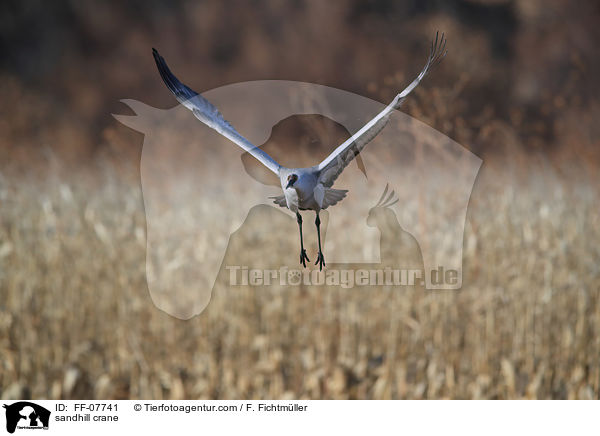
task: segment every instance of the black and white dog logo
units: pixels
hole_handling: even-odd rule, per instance
[[[3,406],[6,410],[6,428],[9,433],[13,433],[17,429],[48,429],[50,416],[51,412],[45,408],[34,403],[25,401],[21,401],[12,404]]]

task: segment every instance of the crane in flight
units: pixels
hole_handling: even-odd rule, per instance
[[[391,103],[364,126],[334,150],[330,155],[317,165],[304,168],[288,168],[280,165],[264,151],[243,137],[222,115],[217,108],[199,94],[179,81],[170,70],[162,56],[153,47],[153,56],[163,81],[179,102],[194,113],[196,118],[233,142],[249,153],[279,177],[283,194],[272,198],[277,206],[286,207],[296,215],[300,236],[300,263],[306,268],[306,261],[310,262],[303,245],[302,226],[302,217],[299,211],[312,210],[316,213],[315,223],[317,230],[319,248],[315,265],[319,265],[320,270],[326,265],[321,246],[320,223],[319,212],[338,203],[347,195],[347,190],[333,188],[334,182],[342,172],[370,141],[374,139],[386,125],[392,112],[400,107],[405,99],[432,68],[442,61],[446,54],[446,38],[438,32],[431,44],[430,52],[424,67],[416,78],[400,93],[393,99]]]

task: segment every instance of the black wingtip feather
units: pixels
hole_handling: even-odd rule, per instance
[[[154,47],[152,51],[159,73],[165,84],[174,95],[178,101],[183,102],[197,95],[197,93],[189,88],[179,81],[175,75],[171,72],[164,59]]]
[[[437,30],[435,40],[433,38],[431,42],[431,47],[428,61],[427,70],[430,71],[438,65],[445,57],[447,53],[446,46],[447,40],[445,37],[445,32],[442,32],[440,37],[439,31]]]

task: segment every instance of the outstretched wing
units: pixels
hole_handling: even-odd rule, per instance
[[[278,175],[281,166],[265,152],[254,145],[240,134],[222,115],[217,108],[199,94],[180,82],[171,72],[162,56],[153,47],[153,55],[163,81],[179,102],[192,111],[199,120],[229,139],[251,154],[270,170],[274,173]]]
[[[386,108],[370,121],[351,137],[338,147],[324,160],[317,166],[320,173],[319,180],[324,186],[331,187],[343,170],[361,151],[367,144],[377,136],[386,125],[393,110],[399,108],[405,99],[420,82],[430,70],[442,60],[448,51],[445,50],[446,42],[443,32],[440,38],[438,32],[434,41],[432,41],[429,55],[426,64],[416,79],[398,95],[394,99]]]

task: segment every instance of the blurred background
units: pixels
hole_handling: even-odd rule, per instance
[[[600,390],[600,234],[598,174],[600,133],[599,76],[600,5],[592,1],[541,0],[367,1],[257,1],[247,2],[189,1],[76,2],[10,1],[0,4],[0,398],[599,398]],[[143,135],[118,123],[110,113],[132,114],[119,100],[128,97],[158,108],[172,108],[175,102],[160,80],[150,50],[156,47],[183,81],[199,92],[241,81],[279,79],[311,82],[347,90],[387,104],[421,68],[435,30],[446,32],[449,55],[405,103],[402,110],[454,139],[484,160],[471,200],[466,222],[463,289],[457,292],[376,290],[367,296],[358,290],[297,288],[284,293],[252,289],[234,291],[219,287],[205,312],[188,322],[174,319],[154,307],[145,282],[145,220],[139,169]],[[299,123],[284,148],[298,143],[311,129]]]

